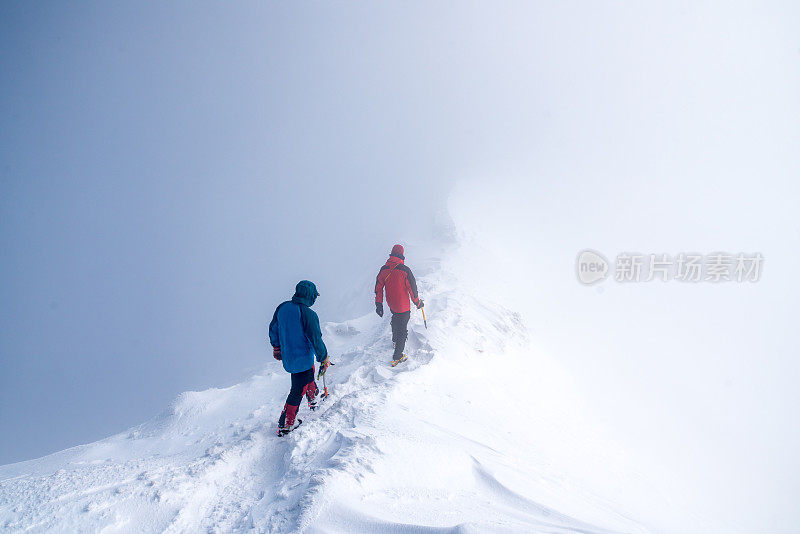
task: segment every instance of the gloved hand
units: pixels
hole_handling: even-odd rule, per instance
[[[327,369],[330,365],[330,362],[328,357],[326,357],[320,364],[319,370],[316,378],[320,378],[323,374],[324,375]]]
[[[418,308],[416,309],[420,309],[424,307],[424,301],[421,299],[419,299],[418,303],[416,307]]]
[[[377,302],[375,303],[376,307],[376,312],[379,317],[383,317],[384,312],[383,308],[383,304],[381,302]]]
[[[281,361],[282,359],[280,346],[276,346],[278,347],[273,347],[273,356],[276,360]]]

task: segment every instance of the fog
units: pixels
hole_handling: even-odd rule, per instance
[[[474,261],[497,272],[480,288],[523,312],[535,341],[573,373],[602,427],[641,454],[644,473],[718,517],[749,506],[761,510],[734,518],[748,527],[797,501],[798,429],[792,407],[797,406],[798,346],[789,326],[799,289],[791,273],[797,259],[800,94],[798,8],[792,4],[581,4],[484,3],[301,5],[144,5],[124,7],[97,3],[77,6],[4,5],[0,10],[1,97],[0,266],[0,463],[22,460],[106,436],[154,415],[180,391],[233,383],[268,361],[266,325],[274,308],[302,277],[316,281],[322,294],[316,306],[323,320],[343,319],[371,310],[371,280],[393,243],[430,241],[448,210],[462,239],[476,247]],[[766,258],[761,281],[752,284],[606,283],[585,287],[575,279],[575,256],[589,247],[613,260],[618,253],[759,252]],[[797,518],[783,518],[761,527],[787,531]]]
[[[598,43],[591,51],[566,49],[557,57],[563,64],[545,70],[547,80],[559,79],[563,92],[548,99],[549,136],[537,143],[535,154],[470,172],[457,186],[448,203],[461,239],[473,252],[474,271],[482,275],[477,289],[523,313],[536,346],[561,363],[576,382],[592,420],[629,452],[625,467],[653,485],[650,493],[632,497],[628,503],[666,532],[794,531],[799,518],[793,511],[798,498],[800,430],[794,414],[799,403],[800,344],[793,332],[793,308],[800,294],[792,269],[799,263],[797,204],[800,199],[798,133],[800,113],[797,32],[789,33],[789,20],[796,28],[797,18],[776,19],[770,13],[709,11],[702,21],[689,11],[639,32],[641,19],[609,24],[610,42],[637,44],[624,48]],[[761,253],[765,260],[758,282],[615,282],[614,261],[618,254],[710,253]],[[587,248],[601,252],[612,262],[610,277],[594,287],[579,284],[575,264],[578,253]],[[614,475],[595,465],[606,492]],[[594,62],[614,50],[614,68]],[[618,479],[613,486],[620,496],[627,490]]]
[[[323,294],[317,306],[324,320],[370,309],[370,289],[357,286],[376,272],[394,242],[427,231],[444,200],[451,168],[471,146],[448,141],[451,110],[438,108],[448,90],[430,64],[418,67],[425,54],[408,49],[419,24],[410,12],[406,23],[387,28],[401,7],[342,11],[332,6],[292,10],[277,6],[164,5],[114,6],[98,3],[64,6],[4,5],[0,16],[2,47],[2,281],[2,366],[0,390],[0,464],[30,458],[122,430],[157,413],[180,391],[233,383],[270,358],[265,328],[276,305],[291,296],[297,280],[314,279]]]

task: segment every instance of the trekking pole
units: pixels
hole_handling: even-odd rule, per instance
[[[424,324],[424,325],[427,330],[427,323],[425,315],[424,306],[421,308]]]

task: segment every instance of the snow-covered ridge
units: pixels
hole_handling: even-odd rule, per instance
[[[537,361],[529,352],[528,334],[517,313],[474,296],[449,262],[439,262],[418,280],[429,313],[427,330],[418,314],[412,314],[408,346],[409,364],[392,369],[387,364],[391,351],[389,324],[372,314],[342,323],[326,323],[323,334],[335,365],[329,373],[330,398],[316,414],[301,406],[302,427],[283,439],[274,434],[275,422],[288,390],[288,377],[276,362],[267,363],[263,372],[230,388],[182,393],[164,412],[144,424],[107,439],[26,462],[0,467],[0,530],[9,531],[194,532],[198,531],[317,532],[639,532],[645,529],[621,515],[616,507],[577,486],[549,467],[547,458],[533,447],[536,433],[553,430],[551,413],[537,412],[541,426],[531,429],[523,391],[533,390],[524,367]],[[507,423],[514,420],[525,425],[521,434]],[[536,389],[546,397],[547,387]]]

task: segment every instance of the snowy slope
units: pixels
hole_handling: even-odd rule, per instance
[[[273,428],[288,389],[288,377],[276,362],[266,363],[264,372],[234,387],[184,393],[161,415],[124,433],[35,460],[0,467],[0,529],[5,531],[192,532],[199,531],[322,532],[646,532],[652,530],[629,517],[624,499],[615,499],[568,473],[560,459],[580,457],[580,449],[589,446],[612,471],[617,448],[588,433],[577,412],[579,405],[557,367],[535,351],[517,314],[470,291],[471,283],[460,275],[458,253],[454,251],[417,269],[421,292],[427,303],[429,329],[424,328],[419,314],[411,315],[408,364],[392,370],[387,364],[391,348],[388,321],[372,314],[343,323],[326,323],[323,334],[335,365],[329,373],[332,396],[316,414],[301,406],[302,426],[290,436],[278,438]]]

